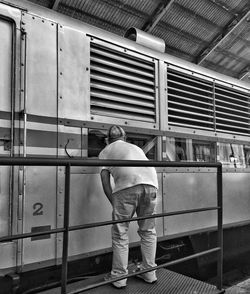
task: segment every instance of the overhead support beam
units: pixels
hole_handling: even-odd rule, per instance
[[[250,65],[249,65],[243,69],[240,73],[238,77],[239,80],[242,80],[248,76],[249,79],[250,75]]]
[[[167,11],[173,3],[176,0],[169,0],[167,1],[163,1],[156,9],[150,19],[146,22],[142,28],[143,31],[151,33],[154,28],[157,24],[162,18]]]
[[[250,10],[249,6],[247,9],[245,9],[243,13],[239,15],[230,22],[223,30],[218,37],[217,35],[216,37],[211,43],[196,59],[196,63],[199,65],[206,60],[207,57],[210,56],[213,51],[220,45],[221,45],[230,34],[245,21],[246,21],[249,16],[250,18],[250,13],[249,8]]]
[[[51,7],[52,10],[57,10],[57,9],[59,5],[59,2],[62,0],[54,0],[54,1]]]

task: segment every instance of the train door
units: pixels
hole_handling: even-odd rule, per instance
[[[15,78],[17,73],[15,65],[18,60],[16,50],[20,34],[19,25],[21,12],[17,9],[8,7],[4,4],[0,4],[0,88],[0,156],[8,157],[13,156],[14,152],[14,102],[16,94],[16,82]],[[14,188],[14,169],[9,166],[0,166],[0,237],[10,235],[14,230],[13,200]],[[0,258],[1,262],[0,267],[0,274],[9,272],[13,268],[16,266],[16,242],[6,242],[0,244]]]
[[[57,24],[45,19],[23,12],[22,15],[21,30],[23,34],[21,41],[21,90],[22,88],[19,110],[22,114],[19,121],[20,127],[20,146],[19,150],[20,156],[27,157],[57,157]],[[57,171],[56,167],[42,166],[26,166],[19,172],[20,194],[20,223],[18,229],[18,233],[41,232],[56,228],[56,200],[57,188],[56,181]],[[49,265],[55,263],[56,241],[56,234],[52,234],[18,240],[18,263],[20,271],[24,271],[33,268],[41,267],[41,263],[44,261]]]

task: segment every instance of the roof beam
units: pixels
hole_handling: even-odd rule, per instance
[[[238,77],[239,80],[242,80],[248,76],[249,78],[250,76],[250,65],[249,65],[245,67],[240,73]]]
[[[167,10],[168,10],[175,0],[170,0],[166,1],[166,0],[162,2],[161,2],[159,6],[156,9],[150,19],[146,22],[142,28],[143,31],[148,32],[150,33],[161,19],[163,17]]]
[[[240,25],[250,16],[249,6],[248,8],[244,10],[244,12],[232,20],[223,30],[220,34],[221,35],[216,36],[209,46],[203,50],[203,51],[196,59],[196,63],[200,65],[220,44],[222,44],[223,41]]]
[[[54,0],[53,4],[51,6],[52,11],[53,10],[57,10],[57,9],[59,5],[59,2],[62,0]]]

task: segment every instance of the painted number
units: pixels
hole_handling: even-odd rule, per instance
[[[36,203],[33,205],[34,213],[33,211],[33,216],[43,215],[43,204],[41,203]]]

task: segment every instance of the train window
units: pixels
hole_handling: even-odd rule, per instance
[[[167,160],[174,161],[192,161],[211,162],[215,162],[216,154],[216,144],[213,142],[192,139],[186,138],[179,138],[167,137],[166,140],[166,154]],[[163,152],[165,152],[164,147],[163,148]]]
[[[188,157],[187,155],[187,151],[188,147],[187,146],[188,144],[187,139],[183,138],[179,138],[167,137],[166,140],[166,145],[165,149],[163,146],[163,152],[165,152],[164,148],[165,150],[166,148],[166,156],[167,160],[172,161],[187,161]]]
[[[205,162],[215,162],[216,156],[216,145],[214,142],[210,142],[198,140],[192,140],[193,158],[194,161]]]
[[[244,145],[244,151],[245,159],[246,167],[250,167],[250,146]]]
[[[224,143],[218,143],[217,160],[221,162],[223,165],[224,166],[236,168],[237,167],[245,167],[245,158],[243,150],[243,145],[238,144]]]
[[[186,153],[187,148],[186,139],[180,138],[175,138],[175,143],[176,157],[176,161],[187,161],[187,151]]]
[[[157,141],[155,137],[144,135],[129,133],[127,133],[127,142],[134,144],[142,148],[145,153],[150,160],[156,160],[156,147]],[[106,143],[106,131],[102,130],[94,129],[89,129],[88,136],[88,157],[98,157],[99,154],[104,147],[105,149]]]
[[[98,157],[99,154],[102,149],[105,148],[106,144],[105,140],[106,138],[106,131],[104,131],[96,129],[89,129],[88,136],[88,157]]]
[[[144,152],[148,158],[148,159],[152,160],[156,160],[156,148],[157,142],[156,137],[148,136],[144,135],[127,133],[127,142],[134,144],[141,148]]]

